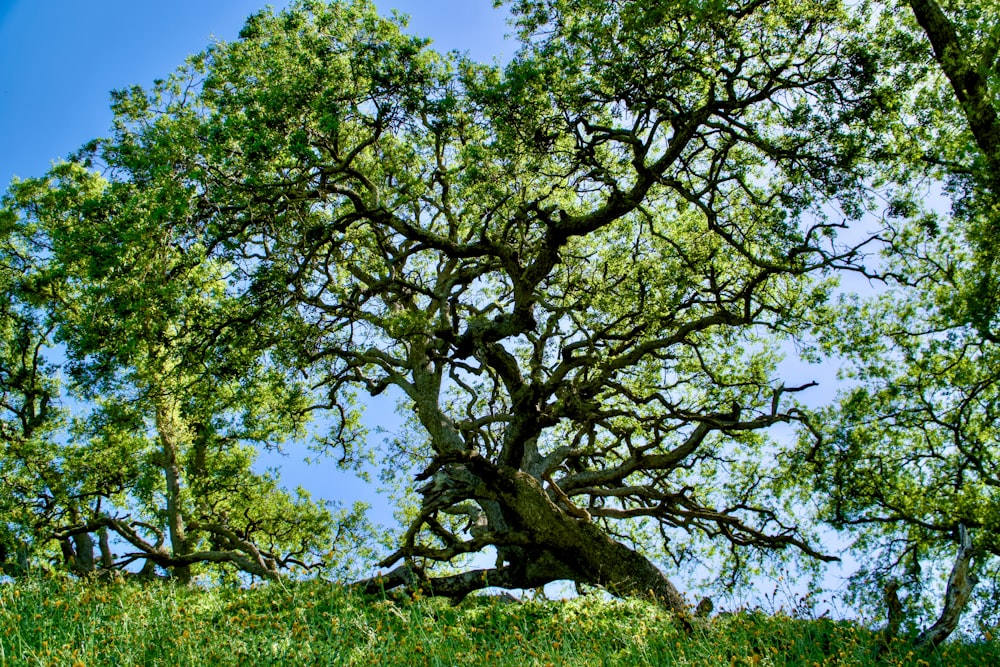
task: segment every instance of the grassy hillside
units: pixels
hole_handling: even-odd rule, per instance
[[[648,604],[632,601],[603,601],[593,598],[556,602],[503,603],[492,599],[471,599],[456,607],[432,598],[411,601],[367,600],[318,583],[263,587],[250,590],[218,589],[208,591],[165,585],[86,584],[40,581],[0,586],[0,665],[114,666],[259,665],[628,665],[900,665],[1000,665],[1000,647],[997,643],[951,644],[940,650],[916,654],[900,641],[878,656],[877,635],[851,622],[805,621],[753,613],[717,617],[700,622],[692,634],[685,634],[664,612]]]

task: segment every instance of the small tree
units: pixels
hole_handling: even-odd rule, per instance
[[[232,309],[219,263],[208,261],[196,245],[172,235],[150,197],[164,196],[136,184],[108,181],[70,162],[54,168],[48,178],[14,183],[7,198],[6,256],[21,275],[4,286],[11,301],[6,353],[8,410],[21,427],[8,423],[7,445],[0,460],[7,475],[10,505],[2,515],[7,527],[41,552],[52,540],[60,545],[64,562],[77,574],[121,570],[138,561],[142,574],[152,575],[158,567],[185,582],[199,564],[215,564],[250,575],[273,579],[286,568],[320,566],[333,555],[337,527],[360,528],[358,509],[335,518],[328,507],[280,489],[274,475],[252,471],[258,450],[304,434],[303,426],[313,408],[300,386],[232,330],[222,335],[220,326]],[[56,342],[64,347],[76,416],[63,425],[54,406],[60,398],[53,376]],[[225,358],[211,353],[225,345]]]

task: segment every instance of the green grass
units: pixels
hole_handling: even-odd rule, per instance
[[[755,613],[722,616],[702,621],[687,635],[663,610],[639,601],[603,601],[597,598],[506,604],[485,598],[471,599],[456,607],[436,598],[401,601],[365,599],[321,583],[266,586],[249,590],[185,588],[171,585],[77,583],[43,580],[0,586],[0,665],[114,666],[257,665],[587,665],[774,665],[1000,665],[1000,646],[995,643],[950,643],[941,650],[916,653],[900,641],[879,656],[878,635],[852,622],[808,621]]]

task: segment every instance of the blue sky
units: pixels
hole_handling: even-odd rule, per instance
[[[235,40],[246,16],[269,4],[265,0],[0,0],[0,182],[4,190],[12,177],[41,176],[53,162],[73,152],[89,140],[105,135],[110,125],[109,91],[137,84],[145,85],[172,72],[187,56],[200,51],[215,39]],[[434,39],[434,49],[466,51],[479,60],[510,57],[515,47],[503,37],[509,30],[502,11],[493,9],[491,0],[377,0],[378,10],[387,15],[393,8],[411,16],[409,32]],[[335,470],[332,461],[306,467],[301,461],[308,452],[291,450],[285,458],[270,454],[262,459],[265,465],[281,465],[284,484],[304,487],[316,495],[346,501],[361,499],[373,502],[376,520],[389,521],[388,506],[367,486]],[[365,420],[369,427],[399,423],[390,400],[372,403]],[[279,9],[289,3],[281,0],[271,0],[270,4]]]
[[[235,39],[246,16],[268,4],[267,0],[0,0],[0,182],[5,188],[12,176],[28,177],[43,174],[51,162],[70,153],[92,138],[104,135],[110,124],[109,91],[137,84],[145,85],[172,72],[188,55],[200,51],[215,38]],[[493,9],[491,0],[377,0],[376,4],[385,15],[393,8],[411,16],[410,32],[432,38],[436,49],[466,51],[481,61],[512,54],[513,44],[503,40],[508,31],[502,11]],[[288,5],[284,0],[270,0],[276,9]]]

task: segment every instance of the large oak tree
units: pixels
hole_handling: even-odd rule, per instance
[[[863,39],[864,22],[835,1],[637,2],[522,0],[511,4],[522,46],[507,66],[476,64],[457,54],[440,55],[361,0],[329,4],[305,1],[250,17],[237,42],[216,44],[162,83],[117,94],[115,131],[78,155],[78,166],[107,172],[115,205],[99,207],[88,197],[48,214],[53,221],[71,217],[83,233],[92,216],[136,252],[127,273],[154,305],[184,303],[184,281],[215,265],[225,308],[205,319],[207,333],[181,337],[173,311],[132,309],[124,322],[100,321],[102,338],[137,331],[132,318],[156,318],[156,334],[114,343],[116,375],[149,394],[157,427],[176,414],[191,378],[215,377],[190,367],[194,352],[225,366],[235,339],[267,352],[267,368],[299,370],[318,404],[334,407],[327,444],[354,456],[353,397],[393,390],[412,415],[411,426],[385,453],[385,467],[412,472],[420,484],[407,528],[381,566],[394,569],[372,588],[420,583],[435,593],[458,597],[485,586],[534,587],[559,579],[604,586],[613,593],[652,597],[681,612],[686,603],[656,562],[682,556],[689,536],[702,536],[737,553],[790,548],[824,558],[778,501],[762,462],[773,452],[767,429],[799,418],[793,395],[806,386],[786,386],[777,371],[778,347],[808,329],[811,310],[828,299],[833,271],[855,265],[865,241],[838,242],[838,232],[865,212],[881,148],[876,131],[895,101]],[[495,566],[443,575],[433,566],[492,549]],[[94,272],[100,297],[130,294],[135,285]],[[81,363],[100,358],[102,346],[83,336]],[[170,458],[168,439],[159,427],[163,457]],[[169,566],[188,548],[181,537]],[[49,180],[57,195],[68,184]]]

